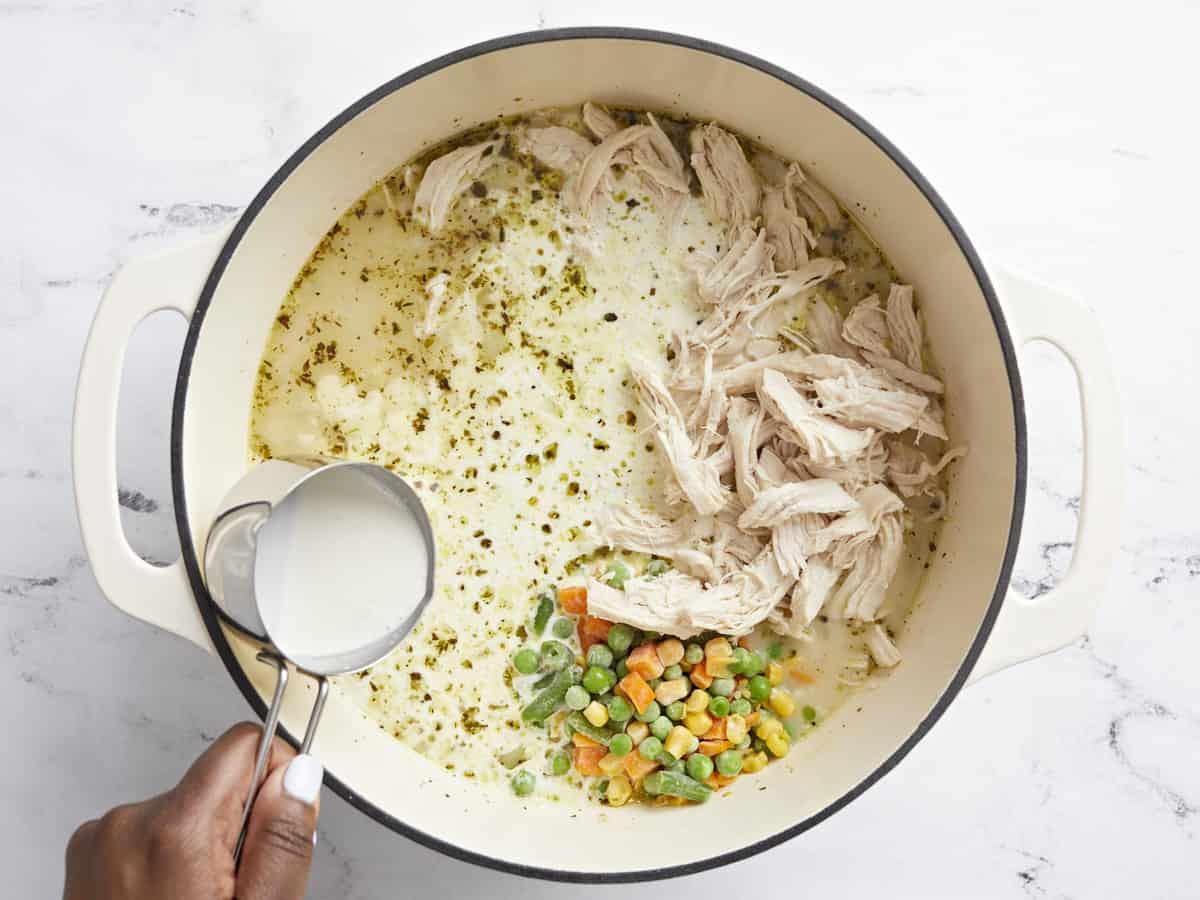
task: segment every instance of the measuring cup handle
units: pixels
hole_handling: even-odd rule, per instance
[[[304,737],[299,751],[302,755],[310,753],[311,746],[315,738],[317,728],[324,709],[329,691],[329,680],[323,676],[315,676],[318,684],[318,688]]]
[[[272,743],[275,734],[290,673],[287,664],[277,656],[265,650],[258,653],[257,660],[276,667],[276,681],[271,704],[264,719],[263,730],[258,747],[253,774],[248,795],[244,806],[239,835],[233,855],[235,870],[239,863],[246,837],[250,815],[269,760]]]

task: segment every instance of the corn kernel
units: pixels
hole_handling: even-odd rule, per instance
[[[789,717],[795,710],[795,702],[789,693],[785,690],[778,688],[773,688],[770,693],[768,701],[770,708],[778,715],[782,717]]]
[[[742,771],[744,773],[754,773],[762,770],[767,764],[769,760],[765,752],[761,751],[744,756]]]
[[[687,678],[680,678],[661,682],[655,690],[655,700],[664,707],[687,696],[692,687]]]
[[[689,742],[686,750],[686,754],[690,754],[697,751],[701,742],[699,737],[689,732]]]
[[[597,762],[597,766],[605,775],[612,776],[620,774],[624,771],[624,761],[622,757],[615,756],[609,752]]]
[[[705,691],[701,689],[697,689],[692,691],[685,702],[685,707],[688,712],[699,712],[707,709],[710,699],[710,695]]]
[[[705,656],[710,659],[730,659],[733,655],[733,650],[727,639],[723,637],[710,639],[705,645]]]
[[[583,710],[583,714],[589,723],[596,727],[602,727],[607,724],[609,716],[607,708],[602,704],[594,700]]]
[[[765,739],[767,747],[771,754],[777,757],[782,757],[786,755],[790,748],[790,743],[785,735],[778,735]]]
[[[783,682],[784,676],[784,671],[782,666],[777,662],[772,661],[767,664],[766,673],[769,683],[773,686],[778,686]]]
[[[705,712],[692,712],[685,715],[683,722],[688,731],[697,736],[705,734],[712,726],[713,722],[712,718]]]
[[[772,718],[766,718],[758,726],[755,731],[756,736],[765,741],[784,734],[784,730],[782,724],[779,720]]]
[[[704,665],[706,673],[712,678],[727,677],[731,674],[729,668],[732,658],[714,657],[706,657]]]
[[[649,726],[645,723],[634,720],[626,727],[626,734],[629,735],[635,746],[641,743],[649,733]]]
[[[678,759],[683,758],[687,753],[694,735],[685,727],[677,725],[672,729],[664,743],[664,749]]]
[[[743,740],[748,734],[748,727],[744,717],[737,714],[732,714],[726,720],[726,739],[732,743],[736,744]]]
[[[675,638],[669,638],[658,643],[656,650],[659,659],[665,667],[681,663],[684,658],[684,647],[681,641]]]
[[[628,802],[632,795],[632,786],[628,778],[624,775],[619,774],[610,778],[605,797],[610,806],[621,806]]]

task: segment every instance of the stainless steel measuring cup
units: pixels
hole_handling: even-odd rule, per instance
[[[210,530],[205,549],[205,581],[220,618],[263,646],[256,659],[275,668],[276,680],[256,758],[250,791],[244,809],[235,860],[239,859],[249,818],[266,765],[292,667],[317,681],[317,693],[299,752],[309,753],[329,690],[328,677],[364,670],[386,656],[411,631],[434,594],[435,550],[431,526],[419,497],[405,481],[384,468],[366,463],[344,462],[323,465],[270,460],[251,469],[226,496],[222,511]],[[380,515],[413,524],[424,545],[425,571],[413,573],[416,585],[398,585],[394,597],[406,596],[410,601],[397,605],[395,621],[385,618],[385,627],[358,628],[354,636],[319,651],[301,644],[287,628],[287,605],[276,596],[285,580],[278,568],[293,564],[286,551],[290,536],[282,523],[304,515],[302,504],[319,490],[325,501],[345,495],[347,508],[369,508],[378,524]],[[321,611],[331,626],[351,624],[337,619],[355,614],[353,607],[333,599]],[[346,572],[346,590],[355,590],[355,571]],[[320,564],[336,567],[346,560],[327,559]],[[388,604],[389,596],[379,596],[377,603]],[[360,574],[364,560],[355,560]],[[407,603],[418,597],[410,612]]]

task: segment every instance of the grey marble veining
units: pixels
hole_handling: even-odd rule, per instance
[[[100,292],[122,262],[232,220],[283,158],[346,103],[410,66],[474,40],[531,28],[618,22],[694,33],[749,50],[808,77],[869,117],[927,172],[987,254],[1083,297],[1105,325],[1124,405],[1127,479],[1121,550],[1089,636],[1067,650],[1011,669],[972,686],[896,771],[825,825],[756,859],[678,885],[621,887],[622,896],[743,897],[747,882],[761,895],[1025,898],[1196,897],[1200,822],[1200,705],[1195,648],[1200,637],[1200,526],[1195,519],[1199,310],[1193,285],[1200,132],[1192,114],[1200,10],[1185,0],[1148,0],[1133,13],[1095,3],[906,3],[810,6],[788,3],[743,16],[695,3],[549,2],[407,4],[118,0],[109,3],[0,0],[1,195],[6,212],[0,243],[0,490],[0,710],[10,727],[0,749],[6,879],[24,896],[53,896],[60,886],[62,846],[78,821],[168,786],[212,738],[248,712],[217,663],[188,645],[122,616],[100,597],[81,547],[71,496],[68,435],[78,355]],[[344,898],[610,896],[619,889],[546,886],[460,864],[390,834],[327,793],[311,896]],[[1023,351],[1033,459],[1025,534],[1014,585],[1030,597],[1046,593],[1068,566],[1080,503],[1078,418],[1061,414],[1071,380],[1061,357],[1036,346]],[[161,315],[139,330],[127,365],[120,438],[121,516],[132,541],[145,556],[165,561],[175,554],[166,455],[170,390],[184,325]]]

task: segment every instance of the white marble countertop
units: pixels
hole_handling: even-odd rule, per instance
[[[9,725],[0,747],[0,843],[7,848],[6,881],[24,896],[53,896],[60,888],[62,846],[78,821],[168,786],[212,737],[248,712],[217,661],[112,609],[99,594],[81,548],[72,502],[68,446],[72,393],[80,347],[101,291],[121,262],[233,217],[290,151],[348,102],[404,69],[465,44],[509,32],[565,25],[617,23],[693,33],[761,55],[816,82],[871,119],[927,173],[992,259],[1009,261],[1087,300],[1105,326],[1124,403],[1128,468],[1121,552],[1089,637],[1060,653],[1005,671],[969,689],[897,770],[844,811],[803,837],[752,860],[672,886],[620,887],[627,898],[685,891],[698,898],[739,896],[746,880],[763,896],[869,896],[880,887],[893,897],[1195,897],[1200,819],[1200,701],[1194,649],[1200,638],[1200,533],[1194,445],[1200,310],[1184,268],[1194,257],[1200,139],[1194,115],[1200,9],[1189,0],[1147,0],[1134,9],[1094,3],[882,3],[869,15],[860,5],[783,3],[773,15],[704,12],[695,2],[338,3],[254,0],[4,0],[0,5],[1,94],[0,359],[0,488],[5,513],[0,519],[0,711]],[[570,888],[530,882],[452,861],[389,833],[327,793],[311,896],[345,898],[612,896],[615,888]],[[162,316],[139,331],[128,363],[121,419],[123,515],[139,549],[155,559],[172,557],[166,441],[171,383],[184,328]],[[1078,502],[1079,422],[1054,410],[1071,395],[1067,365],[1049,350],[1025,353],[1031,425],[1031,492],[1018,583],[1027,592],[1050,586],[1069,559]]]

